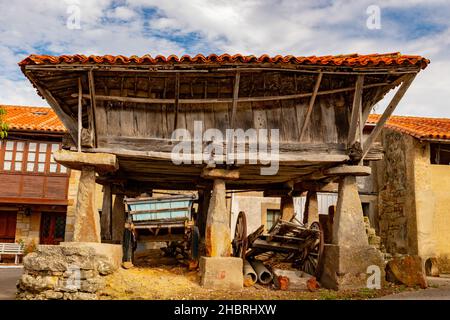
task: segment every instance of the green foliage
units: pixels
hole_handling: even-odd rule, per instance
[[[3,121],[3,117],[6,113],[6,111],[4,109],[0,108],[0,139],[3,139],[7,137],[8,125],[7,123]]]

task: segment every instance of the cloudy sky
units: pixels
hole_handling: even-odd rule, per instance
[[[335,0],[265,0],[75,0],[0,0],[0,104],[46,105],[45,101],[40,99],[18,68],[17,63],[31,53],[56,55],[81,53],[86,54],[158,55],[182,54],[237,53],[259,55],[264,54],[321,55],[355,53],[372,53],[395,52],[423,55],[432,61],[429,67],[419,75],[394,114],[442,117],[450,117],[450,0]],[[380,28],[366,22],[374,22],[372,4],[380,9]],[[384,107],[381,103],[377,108],[380,113]]]

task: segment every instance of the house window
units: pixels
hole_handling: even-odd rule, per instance
[[[10,141],[6,141],[4,144],[5,151],[4,152],[4,157],[3,170],[7,171],[11,170],[13,161],[14,146],[14,142]]]
[[[431,157],[430,161],[432,165],[433,164],[450,165],[450,145],[448,144],[430,144],[430,153]]]
[[[0,149],[0,160],[2,159],[1,154],[3,151],[3,163],[0,162],[0,170],[14,172],[22,172],[44,174],[66,174],[68,169],[56,162],[53,157],[53,152],[60,149],[60,143],[34,142],[29,142],[8,140],[3,142],[2,147],[4,151]]]
[[[278,220],[281,216],[281,211],[278,209],[267,209],[267,215],[266,220],[267,225],[266,227],[269,231]]]

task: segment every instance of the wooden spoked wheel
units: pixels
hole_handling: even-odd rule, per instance
[[[245,256],[247,251],[247,225],[245,212],[241,211],[238,216],[236,223],[235,229],[234,238],[232,242],[233,254],[234,257],[239,257],[245,260]]]
[[[323,252],[324,242],[324,237],[323,230],[319,222],[313,222],[309,228],[311,229],[320,231],[317,238],[303,251],[303,255],[300,264],[300,269],[305,272],[311,275],[318,277],[321,275],[320,264]]]

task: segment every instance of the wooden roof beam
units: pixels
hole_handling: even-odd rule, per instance
[[[27,72],[26,75],[34,85],[43,98],[45,98],[48,103],[52,108],[55,112],[59,119],[61,120],[68,130],[70,135],[75,143],[78,143],[78,138],[76,134],[75,135],[77,128],[77,124],[74,118],[65,112],[62,108],[59,102],[57,101],[49,90],[41,86],[31,73]]]
[[[375,140],[376,140],[388,118],[391,116],[398,104],[401,100],[406,92],[409,88],[415,78],[417,74],[408,75],[402,83],[400,87],[397,91],[387,107],[378,121],[376,125],[369,136],[365,141],[362,156],[362,160],[366,156]]]
[[[96,95],[95,98],[100,101],[111,101],[135,103],[152,104],[174,104],[176,99],[143,98],[131,97],[114,96]],[[276,96],[248,97],[243,97],[235,99],[238,103],[245,102],[256,102],[267,101],[288,100],[312,97],[315,93],[302,93],[304,94],[299,94]],[[233,103],[233,98],[210,98],[208,99],[179,99],[179,104],[191,104],[214,103]],[[318,96],[346,92],[355,90],[354,86],[349,87],[338,89],[320,91],[315,94]],[[362,87],[365,89],[386,86],[391,86],[392,84],[388,82],[381,83],[372,84]],[[83,94],[83,98],[87,99],[91,99],[90,94]],[[78,93],[70,95],[74,98],[78,97]]]

